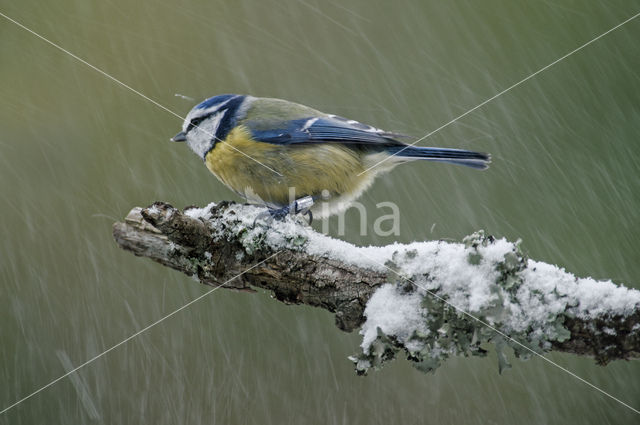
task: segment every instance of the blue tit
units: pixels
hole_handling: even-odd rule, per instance
[[[203,159],[208,169],[223,183],[251,203],[259,203],[273,209],[288,209],[293,199],[325,200],[325,206],[318,202],[311,209],[316,216],[327,216],[344,210],[371,185],[376,175],[386,172],[399,164],[417,160],[423,160],[461,165],[477,169],[486,169],[490,161],[489,154],[457,149],[411,146],[398,140],[402,136],[334,115],[323,113],[310,107],[280,99],[227,94],[210,98],[197,105],[188,113],[181,131],[170,140],[177,142],[186,142],[190,149]]]

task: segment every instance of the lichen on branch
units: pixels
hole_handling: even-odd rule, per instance
[[[121,247],[197,278],[202,283],[243,290],[259,287],[273,291],[276,298],[287,303],[302,303],[334,312],[338,328],[349,331],[360,328],[363,339],[361,353],[352,357],[359,374],[381,365],[402,351],[419,370],[432,371],[452,355],[484,355],[492,342],[498,355],[500,371],[509,366],[505,349],[511,347],[518,358],[553,350],[593,356],[601,365],[615,359],[637,357],[640,353],[640,292],[605,281],[578,278],[556,266],[534,261],[525,256],[518,241],[514,243],[477,232],[459,243],[432,241],[374,247],[359,247],[316,232],[302,220],[290,217],[281,222],[256,220],[262,208],[225,202],[203,208],[188,208],[183,212],[161,201],[145,209],[134,208],[123,222],[114,224],[114,236]],[[246,270],[263,260],[261,266]]]

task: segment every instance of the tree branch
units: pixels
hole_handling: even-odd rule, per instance
[[[146,209],[133,208],[124,221],[113,224],[113,234],[120,247],[197,278],[204,284],[248,291],[255,287],[271,290],[279,301],[320,307],[335,313],[336,325],[342,330],[351,331],[363,326],[363,354],[353,358],[361,372],[394,356],[402,348],[420,369],[433,370],[441,360],[452,354],[484,355],[481,343],[492,340],[498,349],[505,343],[513,348],[517,356],[550,350],[594,356],[599,364],[640,356],[640,292],[589,279],[578,279],[559,268],[527,259],[516,244],[478,233],[466,238],[463,245],[440,241],[381,247],[361,248],[317,233],[296,218],[288,218],[285,222],[253,223],[260,208],[225,202],[202,209],[190,208],[183,212],[165,203],[157,202]],[[413,329],[395,329],[388,314],[398,314],[412,297],[418,297],[414,307],[420,323]],[[451,305],[460,308],[514,338],[506,340]],[[266,258],[264,263],[237,277],[241,273]],[[399,312],[384,312],[385,307]],[[502,357],[501,368],[508,365]],[[515,340],[527,346],[524,350]]]

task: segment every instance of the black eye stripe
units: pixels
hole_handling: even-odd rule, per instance
[[[236,124],[236,112],[243,102],[246,96],[236,96],[225,104],[207,114],[192,119],[189,123],[185,131],[187,133],[191,131],[194,128],[200,125],[200,123],[209,118],[215,114],[222,114],[221,120],[217,123],[216,134],[212,136],[218,140],[224,139],[229,132]]]
[[[205,119],[211,115],[205,115],[207,116],[203,116],[192,119],[189,124],[187,128],[186,132],[188,132],[198,125]]]

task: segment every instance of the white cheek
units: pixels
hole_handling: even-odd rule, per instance
[[[190,131],[187,136],[187,143],[191,150],[204,159],[205,154],[208,152],[215,141],[215,136],[221,121],[224,116],[225,111],[218,113],[203,121],[195,128]]]

